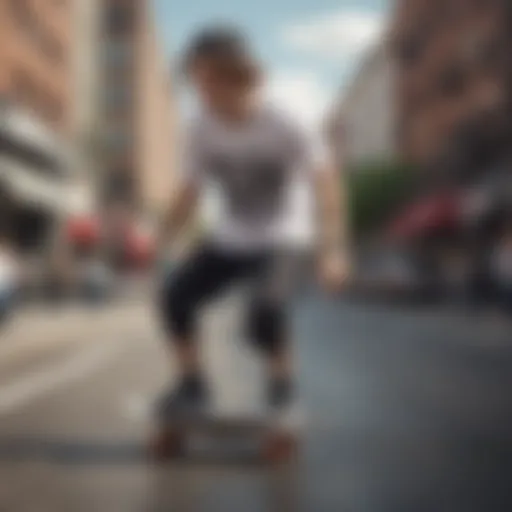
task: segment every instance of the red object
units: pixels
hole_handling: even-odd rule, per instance
[[[74,243],[80,245],[93,245],[99,242],[101,233],[100,223],[98,219],[91,217],[73,217],[68,221],[67,232],[69,239]]]
[[[460,217],[460,201],[458,195],[451,193],[446,193],[425,198],[410,206],[392,222],[388,232],[389,237],[395,239],[404,239],[431,234],[440,229],[453,229],[457,227]]]
[[[128,261],[137,266],[143,266],[149,264],[152,259],[153,259],[155,251],[154,243],[151,237],[142,233],[136,229],[132,228],[127,232],[125,240],[125,248]]]

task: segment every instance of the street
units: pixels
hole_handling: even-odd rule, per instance
[[[511,511],[512,439],[512,339],[507,325],[491,326],[481,319],[465,317],[456,313],[330,301],[314,296],[300,304],[296,316],[301,392],[307,407],[307,423],[298,471],[285,475],[260,468],[216,465],[154,468],[145,460],[144,445],[151,429],[150,405],[169,380],[169,359],[148,305],[134,301],[97,311],[72,311],[46,319],[44,314],[32,320],[32,331],[20,316],[0,346],[0,511],[26,512],[65,511],[158,511],[162,510],[255,511],[274,510],[400,512]],[[205,356],[218,397],[234,411],[252,393],[257,394],[258,367],[247,346],[236,342],[237,300],[230,299],[207,312],[205,322]]]

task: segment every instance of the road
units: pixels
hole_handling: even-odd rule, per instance
[[[229,511],[303,510],[308,511],[402,512],[507,511],[512,510],[512,339],[510,328],[451,313],[354,304],[311,297],[298,307],[296,325],[301,389],[309,413],[298,471],[287,475],[256,468],[216,465],[156,468],[145,461],[143,446],[151,427],[149,411],[151,401],[173,375],[172,362],[160,339],[156,323],[146,306],[135,302],[97,312],[77,311],[63,315],[42,315],[29,322],[21,318],[0,344],[0,512],[82,511],[93,512],[188,510]],[[219,394],[231,408],[259,391],[251,384],[259,369],[247,346],[236,343],[237,304],[232,299],[207,312],[204,329],[210,334],[204,352]]]

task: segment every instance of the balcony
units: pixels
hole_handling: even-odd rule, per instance
[[[128,34],[134,31],[135,19],[134,5],[129,2],[121,2],[111,1],[107,3],[105,15],[105,29],[108,34],[115,35]]]
[[[134,60],[134,49],[131,40],[123,37],[109,38],[104,46],[104,61],[107,69],[113,69],[117,70],[128,69],[132,67]]]
[[[40,122],[29,113],[17,105],[4,98],[0,104],[0,152],[8,155],[29,166],[33,166],[36,171],[54,175],[65,172],[70,167],[66,165],[70,157],[70,153],[63,140],[56,133]]]

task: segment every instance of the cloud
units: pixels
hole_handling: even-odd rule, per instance
[[[314,18],[289,24],[284,27],[281,34],[283,41],[291,48],[323,58],[339,60],[350,58],[355,58],[377,41],[382,34],[385,18],[380,12],[349,10],[344,10],[322,15]]]
[[[330,96],[329,91],[324,88],[319,78],[312,72],[301,70],[293,70],[291,71],[283,71],[277,72],[270,76],[265,91],[265,95],[267,99],[292,115],[306,126],[317,125],[321,120],[325,112],[329,102]]]

